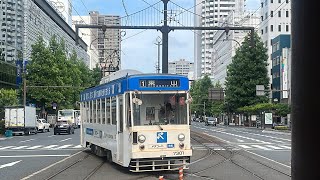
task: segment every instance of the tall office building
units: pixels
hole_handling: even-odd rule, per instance
[[[18,57],[19,54],[21,58],[22,56],[22,51],[23,45],[22,47],[23,37],[23,31],[24,19],[23,0],[1,0],[0,3],[0,18],[1,22],[0,37],[0,56],[1,54],[3,60],[7,62],[11,62],[13,63]]]
[[[91,43],[93,47],[98,50],[98,59],[103,72],[103,76],[107,76],[113,72],[119,70],[121,66],[121,31],[118,29],[107,29],[105,33],[100,29],[92,29],[92,38],[94,38]],[[120,16],[108,15],[101,15],[96,11],[92,11],[89,13],[90,19],[90,24],[99,25],[120,25]]]
[[[242,42],[244,41],[245,36],[247,36],[250,31],[240,30],[235,31],[230,31],[227,33],[224,31],[218,31],[214,34],[213,38],[214,40],[213,44],[212,63],[212,68],[213,82],[214,84],[218,82],[224,87],[225,86],[225,82],[227,75],[227,67],[232,61],[232,59],[236,52],[236,49],[240,47]],[[256,27],[257,31],[260,21],[259,13],[255,11],[248,10],[243,12],[238,13],[230,12],[228,16],[220,19],[219,27],[232,26],[237,26]]]
[[[269,55],[268,64],[269,64],[268,69],[270,80],[270,84],[272,84],[272,79],[273,79],[271,71],[272,69],[272,61],[271,57],[272,51],[272,47],[271,40],[280,35],[284,35],[291,34],[291,1],[289,0],[261,0],[261,19],[262,21],[259,27],[261,35],[261,37],[265,45],[268,49],[268,57]]]
[[[56,10],[68,24],[70,26],[72,26],[72,0],[46,0],[49,1],[51,5],[53,5]]]
[[[195,0],[195,13],[202,16],[195,16],[195,26],[211,27],[218,26],[220,18],[228,16],[229,12],[234,11],[235,13],[244,11],[244,0]],[[195,74],[196,78],[199,78],[205,74],[209,74],[212,79],[212,62],[213,44],[214,40],[213,38],[215,31],[197,31],[195,37]]]
[[[168,73],[171,74],[178,74],[183,75],[188,77],[190,72],[192,72],[194,67],[194,63],[187,61],[185,59],[181,59],[178,61],[169,62],[168,67]]]
[[[95,38],[92,34],[92,30],[88,28],[82,28],[80,29],[78,34],[80,38],[81,37],[88,46],[88,54],[90,58],[88,65],[89,68],[92,69],[99,65],[98,55],[98,51],[91,43]],[[84,24],[82,25],[89,24],[90,24],[90,16],[72,16],[72,22],[73,26],[72,27],[75,31],[75,25],[80,24]]]

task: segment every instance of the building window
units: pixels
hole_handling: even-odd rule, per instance
[[[278,3],[281,3],[281,0],[278,0]]]
[[[286,25],[286,32],[289,32],[289,25]]]
[[[278,17],[281,17],[281,11],[278,11]]]
[[[263,29],[261,29],[261,33],[263,36]]]
[[[273,17],[273,11],[271,11],[270,16]]]
[[[289,3],[289,0],[286,0],[286,3]]]
[[[271,0],[271,3],[273,3],[273,0]]]
[[[289,17],[289,11],[286,11],[286,17]]]
[[[261,21],[263,21],[263,16],[261,16]]]
[[[273,32],[273,25],[270,26],[270,31]]]
[[[281,25],[278,25],[278,31],[281,32]]]
[[[265,29],[265,33],[269,32],[268,31],[268,26],[266,26]]]

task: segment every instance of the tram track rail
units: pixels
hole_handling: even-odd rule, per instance
[[[205,168],[192,173],[187,173],[191,176],[195,176],[203,179],[207,179],[214,180],[214,178],[199,175],[199,174],[208,170],[209,169],[217,167],[221,165],[226,162],[229,162],[240,168],[251,175],[258,179],[260,179],[264,180],[264,178],[251,170],[245,167],[235,160],[234,159],[235,155],[238,155],[250,160],[276,172],[283,175],[291,178],[291,174],[286,173],[275,168],[271,166],[261,162],[254,158],[248,156],[241,153],[241,150],[234,150],[235,147],[228,145],[228,146],[219,141],[215,141],[210,137],[204,134],[192,131],[191,130],[191,134],[195,137],[191,137],[191,139],[198,143],[203,145],[208,151],[208,152],[205,156],[209,156],[213,154],[208,153],[212,152],[217,155],[221,156],[224,159],[219,162],[213,165],[209,166]],[[214,150],[214,148],[210,147],[204,143],[208,143],[208,142],[217,144],[218,145],[225,149],[225,151],[218,150]],[[203,160],[206,158],[199,158]],[[202,162],[197,160],[196,160],[198,162]]]

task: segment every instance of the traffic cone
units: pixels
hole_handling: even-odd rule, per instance
[[[159,176],[159,180],[164,180],[164,177],[163,176]]]
[[[181,166],[179,169],[179,180],[183,180],[183,168]]]

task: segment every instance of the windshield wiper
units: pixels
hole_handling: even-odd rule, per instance
[[[162,130],[164,129],[158,124],[157,124],[161,131]]]

